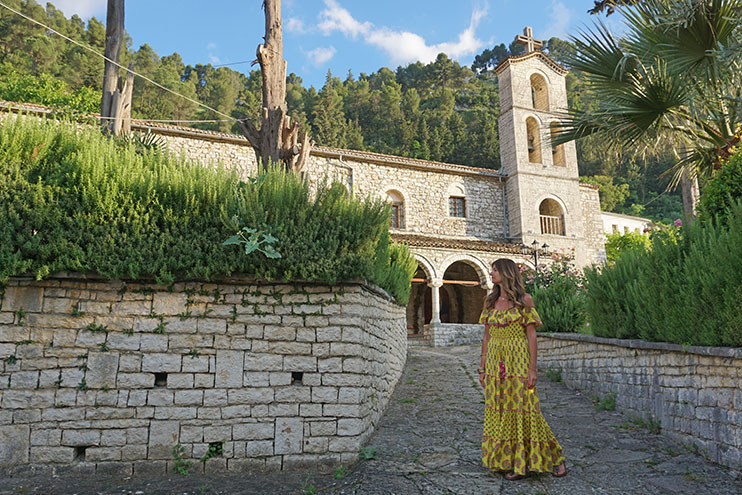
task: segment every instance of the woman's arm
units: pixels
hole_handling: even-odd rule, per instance
[[[528,382],[528,387],[531,388],[535,387],[537,379],[537,333],[535,324],[532,323],[526,326],[526,334],[528,342],[530,362],[529,361]]]
[[[526,335],[528,343],[529,351],[528,387],[531,388],[535,387],[537,379],[537,336],[535,323],[531,323],[526,326]],[[523,302],[527,308],[533,308],[534,304],[533,300],[529,293],[524,295]]]
[[[485,386],[484,381],[484,372],[489,338],[489,334],[488,325],[485,324],[484,329],[484,335],[483,335],[481,351],[479,373],[479,381],[483,388]]]

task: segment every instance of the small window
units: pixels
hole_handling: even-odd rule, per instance
[[[640,234],[640,230],[639,228],[635,228],[634,231],[636,234]]]
[[[390,226],[398,229],[402,228],[402,218],[401,213],[402,209],[400,204],[392,204],[392,212]]]
[[[452,217],[466,217],[466,212],[465,210],[466,206],[465,202],[465,198],[461,197],[449,197],[449,215]]]
[[[624,234],[628,234],[630,231],[629,227],[628,226],[624,226]]]
[[[614,224],[612,224],[612,231],[615,232],[613,233],[618,232],[618,225]]]

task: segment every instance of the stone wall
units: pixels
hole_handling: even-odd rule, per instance
[[[175,464],[172,448],[181,444],[184,458],[194,461],[189,471],[248,471],[330,466],[352,461],[381,416],[404,366],[407,348],[404,307],[395,304],[382,290],[358,283],[333,286],[300,284],[272,284],[236,279],[210,283],[177,283],[169,289],[150,284],[111,282],[68,275],[41,281],[13,277],[6,285],[0,307],[0,465],[7,471],[34,464],[83,474],[102,473],[129,474],[173,472]],[[212,445],[224,453],[199,463]]]
[[[456,324],[441,323],[437,324],[431,324],[425,325],[425,334],[430,344],[437,347],[442,346],[452,346],[474,344],[481,344],[483,336],[484,328],[483,324]]]
[[[568,386],[581,389],[584,393],[601,398],[614,393],[617,410],[659,423],[663,432],[700,451],[712,461],[736,469],[742,468],[742,389],[739,384],[742,377],[742,349],[713,347],[687,347],[679,345],[631,340],[610,339],[576,334],[539,334],[539,367],[545,369],[560,369],[562,378]]]

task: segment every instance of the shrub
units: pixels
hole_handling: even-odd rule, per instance
[[[535,304],[544,324],[539,330],[554,332],[572,332],[583,326],[587,320],[587,315],[585,311],[584,278],[575,268],[570,257],[556,254],[554,258],[554,262],[546,267],[542,266],[537,270],[526,268],[521,269],[527,291],[532,295]]]
[[[713,176],[703,189],[699,205],[699,218],[707,220],[716,217],[725,218],[725,214],[731,206],[732,203],[742,198],[742,150],[731,156]]]
[[[648,249],[651,244],[649,237],[645,235],[632,232],[622,234],[618,232],[608,234],[605,246],[606,250],[606,256],[609,263],[613,263],[620,256],[628,250],[637,249]]]
[[[63,80],[56,79],[46,73],[38,76],[30,75],[22,75],[15,72],[10,72],[0,77],[0,99],[15,102],[23,102],[44,105],[70,112],[78,112],[86,114],[98,112],[100,108],[101,92],[88,87],[82,87],[76,90],[71,90]]]
[[[269,280],[294,280],[334,283],[359,277],[380,285],[404,305],[409,294],[411,256],[405,248],[388,242],[388,206],[381,201],[361,201],[346,197],[340,185],[320,189],[313,198],[306,181],[276,168],[245,184],[233,173],[220,168],[207,168],[155,149],[148,149],[108,139],[95,128],[79,128],[53,121],[41,122],[30,119],[10,118],[0,128],[0,280],[31,271],[38,279],[58,271],[96,272],[112,279],[154,278],[164,285],[179,279],[209,279],[241,273]],[[246,226],[279,239],[273,245],[282,258],[269,259],[257,251],[247,255],[237,246],[225,246],[221,243]]]
[[[587,283],[587,309],[591,318],[595,335],[620,338],[640,338],[653,341],[663,341],[687,345],[742,346],[742,305],[740,305],[742,272],[742,201],[731,204],[725,215],[653,235],[651,250],[632,250],[618,258],[613,266],[586,270]]]

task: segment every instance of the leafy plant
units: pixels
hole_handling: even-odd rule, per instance
[[[240,232],[225,241],[221,244],[225,246],[232,245],[243,245],[245,254],[247,255],[255,251],[263,253],[266,257],[271,259],[280,258],[281,256],[272,245],[279,240],[269,234],[247,227],[243,227]]]
[[[348,475],[349,471],[347,467],[345,466],[338,466],[333,474],[334,479],[340,479]]]
[[[17,363],[17,359],[15,355],[8,355],[4,360],[5,363],[11,365],[15,364]]]
[[[175,461],[174,466],[176,473],[183,475],[188,475],[190,466],[192,465],[192,461],[187,461],[184,457],[185,451],[181,444],[177,444],[173,447],[172,454]]]
[[[549,368],[546,373],[547,377],[551,382],[555,382],[559,383],[563,382],[562,377],[561,369],[557,368]]]
[[[85,315],[85,312],[83,312],[79,310],[80,304],[78,301],[73,307],[71,314],[72,317],[80,317]]]
[[[607,393],[595,406],[595,411],[615,411],[615,405],[616,393]]]
[[[216,442],[211,442],[206,453],[201,457],[200,461],[204,463],[209,459],[215,457],[220,456],[224,454],[224,441],[218,441]]]
[[[377,452],[377,448],[373,447],[361,447],[358,455],[360,459],[365,460],[371,460],[376,459]]]

